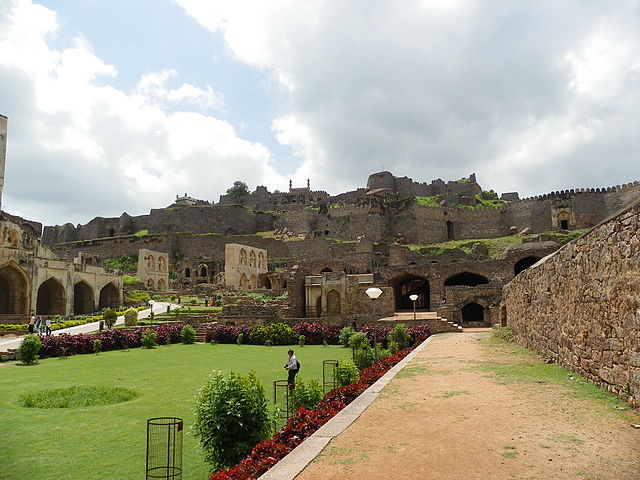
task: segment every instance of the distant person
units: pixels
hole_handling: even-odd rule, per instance
[[[34,313],[35,312],[32,312],[29,320],[28,329],[29,333],[33,335],[34,331],[36,321],[36,317]]]
[[[204,301],[205,307],[208,307],[208,301],[209,303],[208,297],[205,297],[205,303]]]
[[[444,297],[442,297],[440,304],[440,308],[443,308],[446,304],[446,298]]]
[[[355,331],[357,331],[357,321],[358,320],[354,319],[352,321],[352,329]]]
[[[40,334],[42,329],[43,324],[43,320],[41,316],[39,315],[38,314],[35,325],[35,329],[38,334]]]
[[[52,332],[51,327],[52,324],[51,319],[52,318],[48,317],[45,322],[46,332],[46,336],[50,336]]]
[[[288,350],[289,359],[287,363],[284,367],[288,372],[288,377],[287,382],[289,386],[289,390],[295,390],[295,377],[299,371],[300,365],[296,358],[292,349]]]

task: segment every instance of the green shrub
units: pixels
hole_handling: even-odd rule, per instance
[[[241,333],[239,333],[236,339],[236,341],[238,345],[242,345],[244,340],[244,335],[241,331]]]
[[[180,333],[180,337],[183,344],[191,344],[195,343],[196,336],[196,332],[194,328],[190,325],[186,324],[187,325],[184,325]]]
[[[193,435],[199,439],[207,462],[215,469],[230,467],[246,456],[256,444],[268,438],[271,430],[271,422],[264,390],[254,373],[244,376],[231,373],[226,375],[219,371],[213,373],[207,382],[196,395],[195,404],[195,422],[192,428]]]
[[[350,360],[342,361],[338,364],[337,373],[336,371],[338,386],[344,386],[359,381],[359,371],[356,365]]]
[[[492,332],[492,336],[495,338],[506,341],[513,341],[513,337],[514,335],[512,331],[509,327],[503,327],[498,329],[494,329]]]
[[[300,347],[304,347],[306,339],[304,335],[299,335],[298,340],[298,344]]]
[[[399,347],[398,343],[392,340],[388,342],[389,350],[391,354],[395,354],[399,349]]]
[[[267,340],[271,340],[272,345],[290,345],[298,343],[299,339],[298,336],[293,329],[289,325],[282,323],[274,323],[276,324],[262,325],[254,325],[250,330],[248,336],[248,343],[260,345],[264,345]]]
[[[363,332],[357,332],[350,336],[348,343],[348,346],[355,350],[371,346],[368,336]]]
[[[149,349],[154,348],[157,344],[157,337],[156,333],[150,330],[148,330],[142,335],[141,339],[141,343],[143,347]]]
[[[131,290],[124,301],[129,304],[135,304],[146,303],[150,300],[150,296],[146,291],[140,290]]]
[[[136,284],[141,283],[141,281],[138,277],[130,275],[123,275],[123,286],[130,286]]]
[[[105,323],[108,329],[112,328],[115,323],[116,323],[117,317],[117,312],[109,308],[104,308],[103,311],[102,315],[102,319]]]
[[[133,308],[128,308],[124,313],[124,324],[128,327],[130,327],[138,325],[138,310],[137,310]]]
[[[411,338],[408,332],[407,328],[405,324],[398,324],[394,326],[388,334],[387,339],[390,342],[397,342],[397,350],[402,350],[409,347],[411,343]]]
[[[376,361],[375,354],[375,350],[369,346],[365,346],[364,348],[354,349],[353,360],[358,369],[361,370],[370,366]]]
[[[339,335],[339,343],[345,347],[349,347],[349,340],[352,335],[356,333],[354,329],[351,327],[345,327],[340,330]]]
[[[295,388],[293,397],[295,410],[302,407],[308,410],[313,410],[319,404],[323,397],[323,389],[320,383],[317,379],[312,379],[308,381],[297,379],[295,383]]]
[[[19,347],[17,351],[18,357],[24,365],[30,365],[36,363],[38,359],[38,354],[42,346],[42,342],[39,336],[34,334],[30,334],[25,336]]]
[[[97,356],[101,350],[102,346],[102,343],[100,339],[97,339],[93,341],[93,351]]]

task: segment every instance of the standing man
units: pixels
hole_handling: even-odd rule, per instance
[[[30,334],[33,334],[36,321],[35,311],[34,313],[32,310],[28,326],[28,330]]]
[[[51,321],[51,317],[47,317],[45,322],[46,330],[46,336],[50,336],[52,332],[51,327],[52,323]]]
[[[288,350],[289,359],[287,363],[284,367],[288,372],[288,377],[287,382],[289,386],[289,390],[293,391],[295,388],[295,377],[299,371],[300,365],[296,358],[292,349]]]

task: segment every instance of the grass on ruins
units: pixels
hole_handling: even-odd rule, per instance
[[[160,346],[152,350],[138,349],[42,360],[36,365],[27,367],[14,364],[0,364],[0,423],[2,427],[0,438],[0,477],[4,480],[75,480],[94,479],[127,480],[144,477],[146,438],[146,420],[153,417],[174,416],[185,419],[183,454],[184,480],[203,480],[208,478],[208,467],[203,461],[197,442],[190,433],[193,417],[194,395],[206,381],[212,369],[245,374],[253,369],[265,388],[267,398],[272,400],[272,380],[287,378],[283,366],[287,359],[287,347],[277,347],[199,344],[187,345]],[[73,385],[81,387],[121,387],[138,393],[131,401],[108,405],[73,408],[26,408],[20,405],[20,396],[55,389],[67,389]],[[308,346],[302,348],[295,346],[296,353],[302,365],[299,377],[303,379],[315,378],[322,381],[322,360],[350,358],[350,350],[338,347]]]

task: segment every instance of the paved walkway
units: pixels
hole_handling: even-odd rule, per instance
[[[618,410],[610,403],[577,396],[570,386],[518,373],[529,368],[543,368],[540,359],[514,346],[488,342],[489,330],[479,330],[437,335],[382,389],[380,394],[352,424],[339,434],[296,476],[296,480],[359,479],[415,479],[542,480],[587,479],[640,480],[640,431],[631,426],[640,423],[640,415],[630,409]],[[562,374],[560,381],[570,385],[572,377]]]
[[[99,328],[99,322],[93,322],[77,326],[53,331],[51,335],[69,334],[88,333],[97,331]],[[140,311],[138,314],[138,319],[143,319],[149,317],[152,310],[156,314],[167,312],[167,305],[173,310],[181,306],[167,302],[155,302],[151,307]],[[0,340],[0,351],[5,351],[18,348],[24,336],[20,336],[5,340]],[[124,316],[119,316],[116,321],[116,325],[124,324]]]

